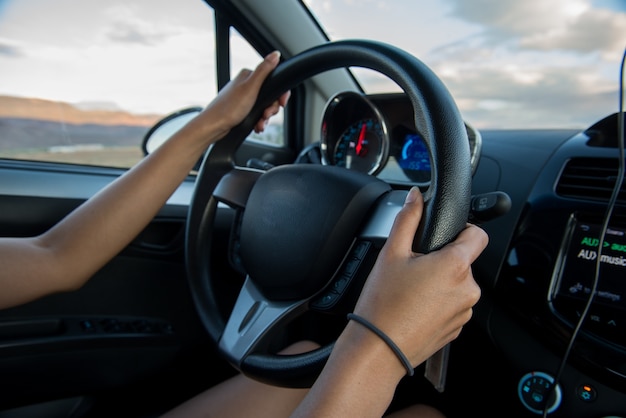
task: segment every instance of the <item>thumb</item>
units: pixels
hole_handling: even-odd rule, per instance
[[[394,220],[386,246],[393,252],[407,253],[412,253],[412,248],[414,237],[422,216],[424,202],[423,197],[418,187],[412,187],[407,196],[404,205]]]
[[[264,58],[262,62],[258,64],[255,70],[251,73],[249,77],[249,81],[255,85],[255,87],[260,88],[261,85],[270,72],[274,70],[280,61],[281,55],[279,51],[273,51]]]

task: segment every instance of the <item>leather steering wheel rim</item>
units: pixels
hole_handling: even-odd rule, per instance
[[[427,144],[430,152],[432,169],[430,186],[426,192],[424,212],[414,243],[414,250],[425,253],[435,250],[452,241],[465,226],[468,218],[471,189],[470,154],[465,126],[454,100],[442,82],[427,66],[414,56],[396,47],[379,42],[362,40],[347,40],[329,43],[309,49],[280,64],[268,77],[262,87],[257,101],[247,118],[223,139],[215,144],[206,155],[198,174],[186,224],[186,266],[192,294],[199,316],[211,339],[218,343],[224,331],[225,322],[220,310],[219,299],[213,288],[210,261],[213,220],[217,211],[217,201],[214,194],[222,178],[235,168],[234,155],[266,108],[284,92],[292,89],[308,78],[329,70],[347,67],[364,67],[380,72],[394,81],[404,90],[413,106],[415,125]],[[290,356],[251,353],[234,366],[255,379],[282,386],[295,387],[309,387],[322,369],[332,348],[330,344],[312,352]]]

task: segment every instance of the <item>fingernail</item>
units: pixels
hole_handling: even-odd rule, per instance
[[[270,62],[274,63],[278,63],[280,59],[281,55],[281,53],[277,50],[267,55],[266,59]]]
[[[405,204],[411,203],[415,201],[416,201],[418,194],[419,190],[418,187],[414,186],[409,190],[409,191],[405,199]]]

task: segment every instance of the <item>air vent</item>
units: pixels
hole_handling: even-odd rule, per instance
[[[576,198],[588,200],[607,201],[610,199],[617,176],[618,172],[618,159],[614,158],[575,158],[568,161],[562,172],[557,184],[556,193],[563,197]],[[618,202],[622,204],[626,204],[626,187],[622,184],[621,192],[618,197]]]

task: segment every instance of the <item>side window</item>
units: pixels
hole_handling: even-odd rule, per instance
[[[30,2],[7,0],[0,2],[0,158],[71,163],[118,167],[129,167],[142,158],[141,144],[144,135],[155,122],[167,115],[187,107],[206,105],[216,94],[214,13],[204,1],[184,0],[156,3],[152,0],[114,1],[83,0],[79,2],[67,0],[37,2],[36,7]]]
[[[229,37],[230,45],[231,69],[230,67],[231,78],[235,77],[242,68],[254,69],[262,59],[258,52],[233,28],[231,28]],[[282,107],[278,114],[271,118],[268,125],[263,132],[259,134],[252,132],[247,140],[274,146],[283,146],[285,143],[283,129],[284,116]]]

